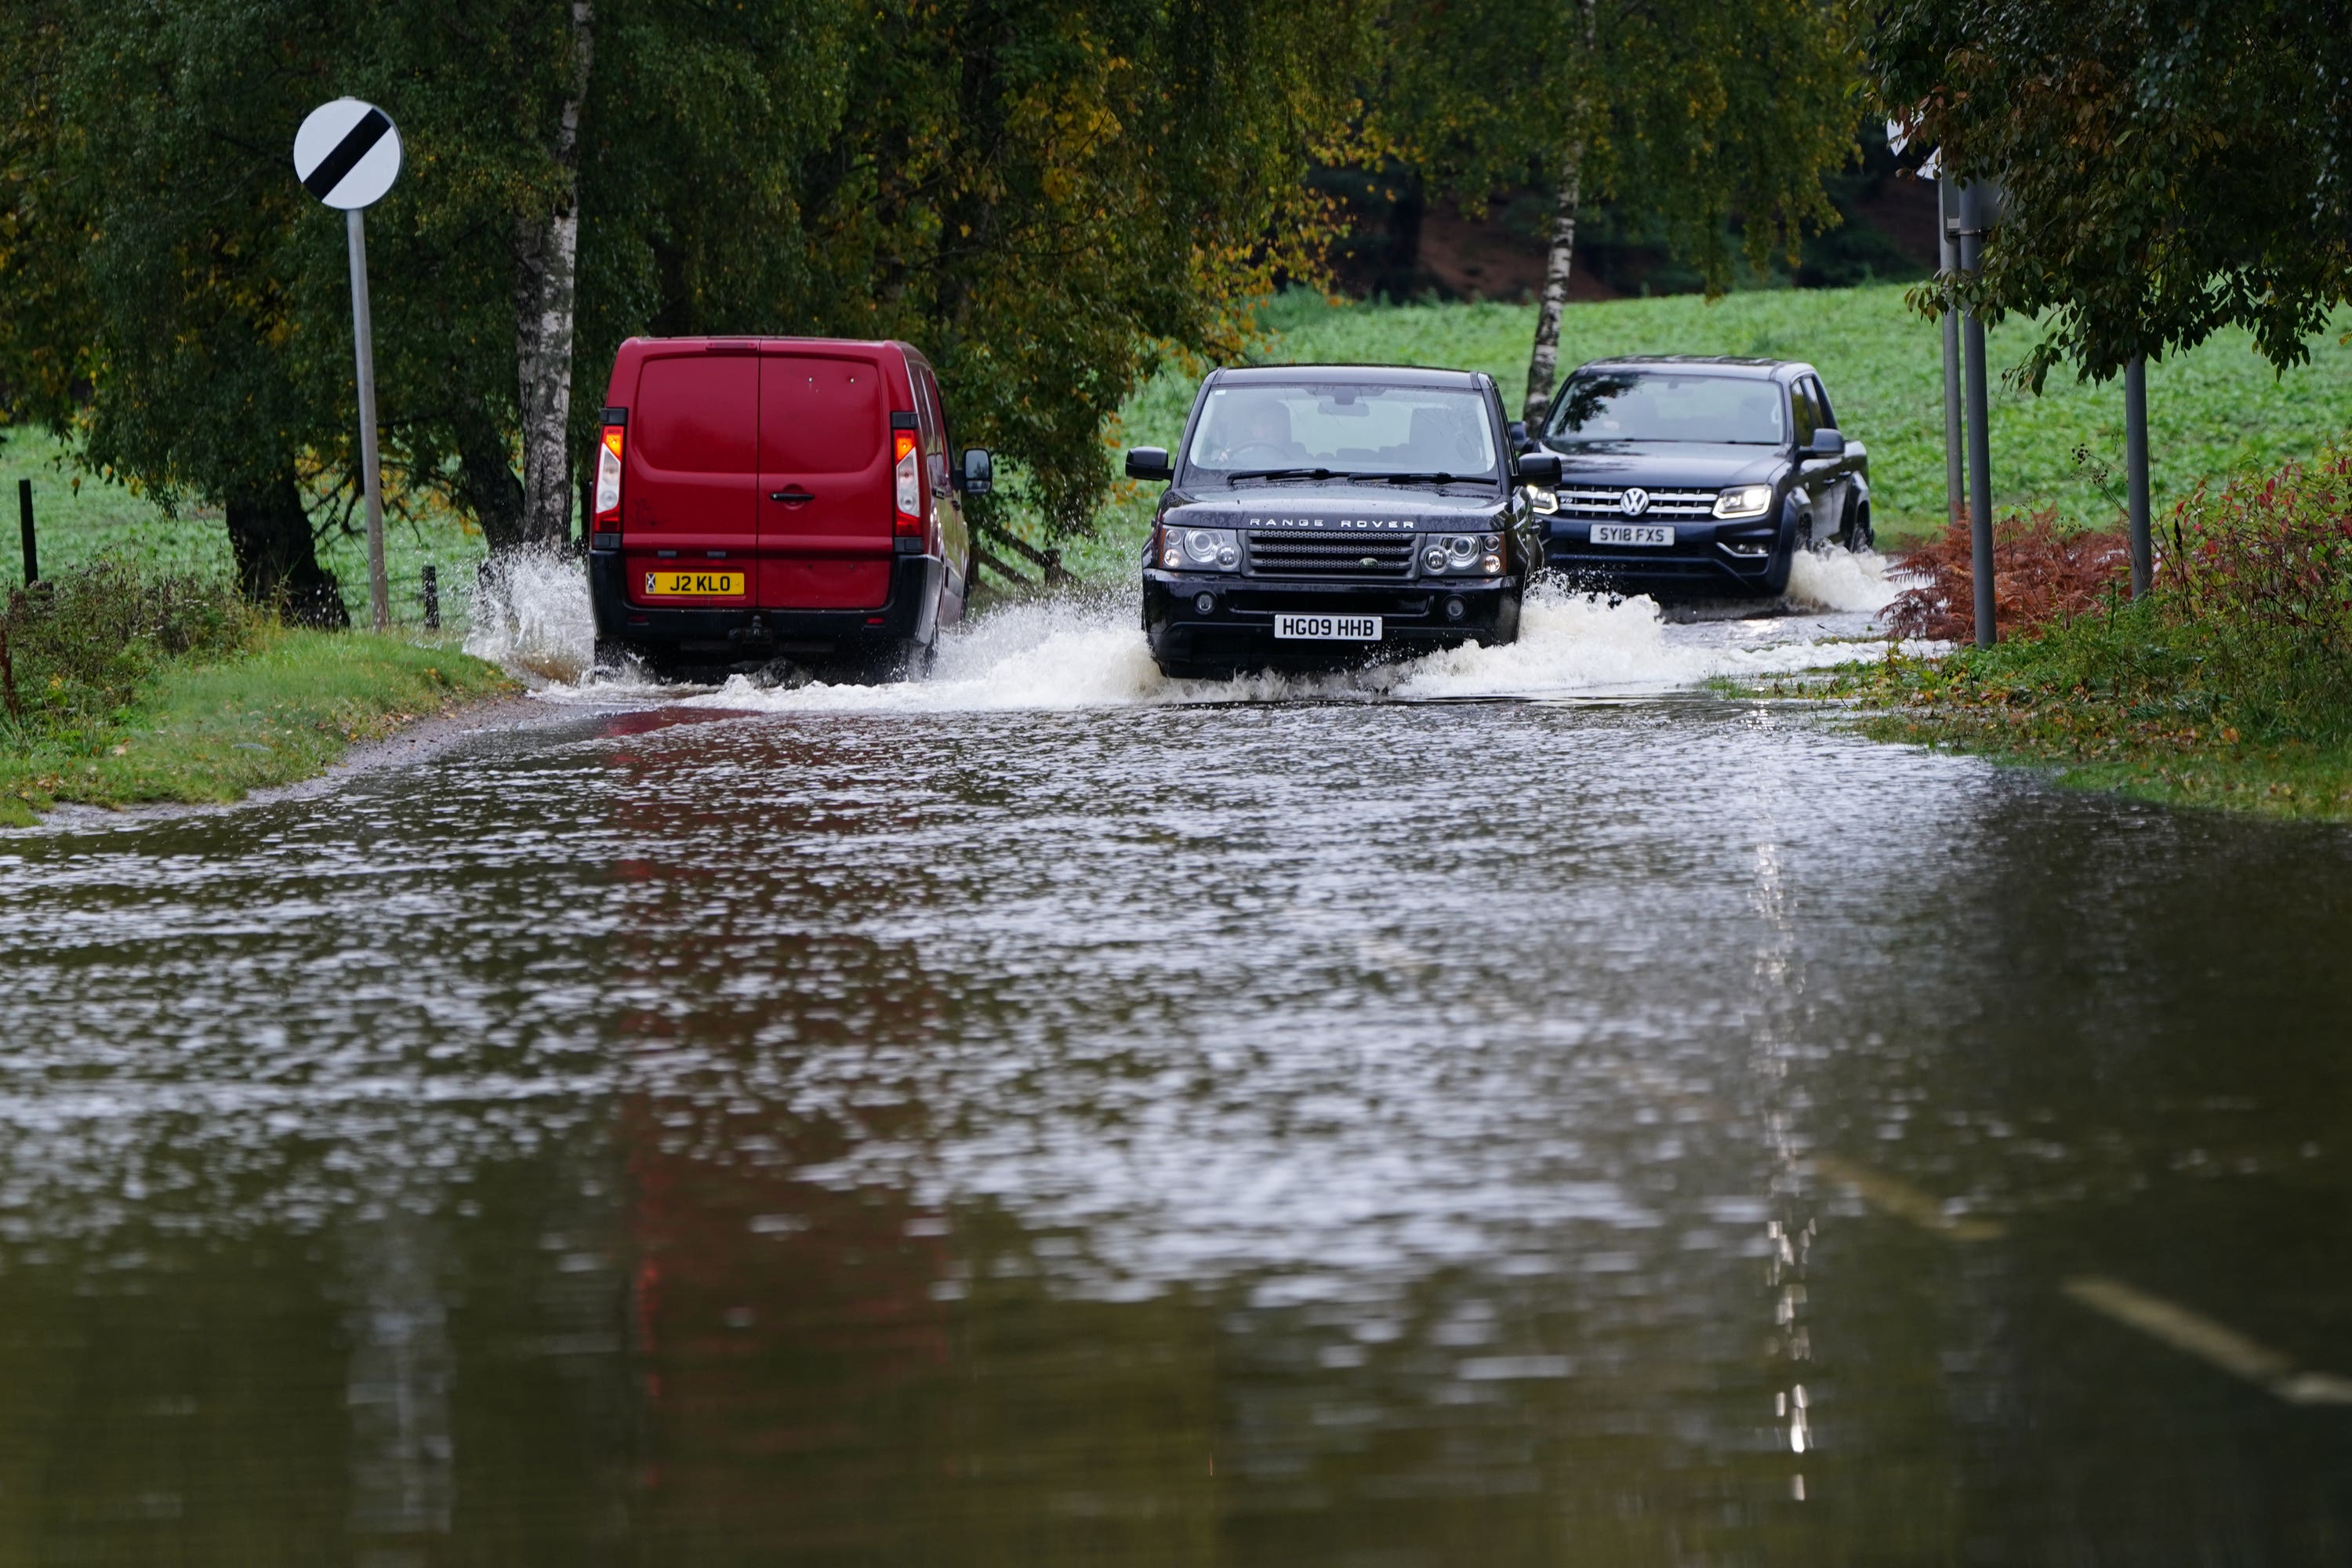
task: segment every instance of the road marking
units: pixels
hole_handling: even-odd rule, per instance
[[[1928,1194],[1899,1181],[1832,1155],[1813,1153],[1806,1161],[1814,1172],[1855,1191],[1871,1206],[1955,1241],[1970,1242],[2000,1239],[2006,1228],[1997,1222],[1951,1215],[1944,1204]]]
[[[2286,1402],[2302,1405],[2352,1405],[2352,1380],[2327,1373],[2298,1371],[2290,1358],[2193,1310],[2104,1276],[2074,1276],[2063,1282],[2062,1292],[2074,1301],[2186,1354],[2264,1389]]]

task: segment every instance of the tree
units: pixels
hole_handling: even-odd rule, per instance
[[[1580,206],[1590,194],[1610,194],[1659,221],[1671,247],[1697,266],[1712,292],[1728,287],[1736,252],[1730,236],[1736,221],[1747,259],[1760,271],[1778,256],[1794,261],[1801,232],[1835,222],[1821,177],[1854,156],[1859,113],[1845,11],[1833,0],[1393,0],[1375,107],[1380,128],[1420,162],[1436,184],[1475,202],[1530,176],[1554,190],[1554,220],[1527,392],[1527,418],[1535,419],[1549,401]]]
[[[71,432],[85,463],[148,488],[168,505],[221,503],[250,590],[328,606],[305,507],[332,518],[358,493],[341,226],[292,181],[287,148],[304,111],[341,92],[381,102],[401,126],[408,162],[399,184],[368,216],[383,443],[404,491],[436,490],[478,519],[494,548],[562,539],[601,400],[581,388],[632,332],[828,333],[909,337],[939,362],[971,440],[999,447],[1059,529],[1081,528],[1111,478],[1100,425],[1161,354],[1235,353],[1247,333],[1247,304],[1283,270],[1309,268],[1324,219],[1302,176],[1347,131],[1371,0],[1327,0],[1310,26],[1277,0],[793,0],[730,8],[686,0],[483,0],[461,8],[369,5],[356,0],[24,0],[0,19],[0,165],[11,178],[0,220],[0,411]]]
[[[1995,321],[2011,311],[2039,317],[2045,331],[2021,368],[2035,390],[2062,360],[2084,376],[2105,380],[2133,358],[2191,347],[2225,325],[2250,329],[2260,352],[2281,369],[2308,357],[2307,340],[2352,293],[2352,37],[2340,6],[2326,0],[1902,0],[1886,7],[1864,40],[1867,73],[1876,93],[1959,179],[2000,181],[2008,200],[1974,278],[1917,296],[1930,311],[1952,298]]]
[[[658,217],[642,222],[610,185],[649,177],[611,152],[631,137],[693,147],[686,127],[661,125],[675,98],[646,79],[653,58],[632,51],[637,86],[591,101],[595,148],[583,180],[587,355],[598,363],[626,331],[800,332],[909,338],[935,360],[963,426],[957,439],[997,447],[1056,532],[1084,529],[1112,477],[1101,426],[1162,354],[1235,354],[1248,336],[1248,306],[1285,271],[1309,271],[1328,223],[1304,177],[1314,155],[1332,149],[1357,110],[1351,88],[1368,34],[1369,0],[1325,0],[1312,26],[1278,0],[890,0],[845,21],[830,42],[842,64],[821,97],[744,102],[728,130],[776,128],[776,152],[730,180],[740,216],[657,191]]]

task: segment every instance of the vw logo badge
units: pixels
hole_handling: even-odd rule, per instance
[[[1650,494],[1644,489],[1635,487],[1625,489],[1621,495],[1619,503],[1622,511],[1627,516],[1639,516],[1647,510],[1651,500]]]

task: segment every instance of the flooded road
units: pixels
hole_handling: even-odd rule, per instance
[[[1663,626],[1643,609],[1554,603],[1523,647],[1355,681],[1218,690],[1161,688],[1117,612],[1014,611],[978,626],[923,688],[550,692],[550,722],[274,805],[0,837],[0,1558],[26,1563],[2342,1563],[2352,1548],[2352,836],[2062,795],[2024,773],[1849,739],[1798,708],[1706,695],[1693,682],[1814,663],[1861,612]]]

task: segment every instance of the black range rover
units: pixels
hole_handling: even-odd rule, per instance
[[[1483,373],[1349,365],[1244,368],[1213,372],[1198,391],[1177,456],[1148,447],[1128,454],[1129,478],[1172,482],[1162,497],[1143,563],[1143,624],[1155,661],[1170,676],[1210,676],[1263,668],[1326,668],[1468,643],[1515,640],[1524,584],[1538,557],[1531,496],[1558,479],[1549,454],[1515,455],[1496,385]]]
[[[1814,368],[1798,362],[1663,356],[1627,358],[1583,364],[1559,387],[1540,429],[1521,444],[1559,454],[1563,476],[1552,496],[1537,495],[1548,564],[1579,584],[1686,597],[1779,595],[1786,589],[1795,552],[1835,542],[1858,551],[1872,540],[1866,449],[1843,436]]]

